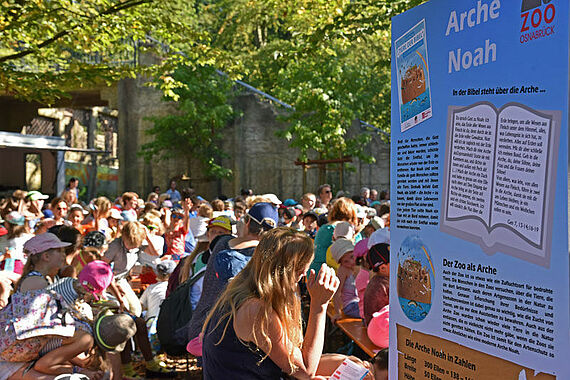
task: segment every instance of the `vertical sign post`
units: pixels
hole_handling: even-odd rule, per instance
[[[569,1],[555,0],[432,0],[392,19],[392,185],[391,236],[390,379],[455,379],[460,380],[501,379],[570,379],[570,308],[568,200]]]

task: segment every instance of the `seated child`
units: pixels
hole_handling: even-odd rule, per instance
[[[140,298],[141,304],[144,310],[146,310],[145,320],[148,328],[148,335],[151,345],[157,353],[160,349],[160,345],[158,339],[156,326],[161,304],[166,297],[166,292],[168,285],[168,279],[176,267],[176,263],[171,260],[164,260],[156,265],[155,270],[157,282],[148,286]]]
[[[139,257],[139,249],[146,237],[148,229],[139,222],[128,222],[123,226],[121,237],[116,239],[110,243],[108,248],[103,257],[103,261],[113,265],[113,273],[115,277],[114,281],[110,284],[110,289],[115,295],[120,304],[136,316],[140,316],[142,310],[140,302],[127,280],[128,275],[137,262]]]
[[[333,242],[341,238],[343,238],[347,240],[354,241],[355,230],[352,224],[345,221],[343,221],[336,224],[333,232],[332,241]],[[331,253],[331,247],[329,246],[326,253],[326,261],[327,265],[328,265],[338,271],[339,264],[333,257]]]
[[[385,306],[389,303],[389,285],[390,263],[390,246],[385,243],[381,243],[375,245],[370,248],[366,257],[368,267],[370,268],[370,278],[364,294],[364,316],[365,324],[368,325],[372,317],[373,313],[380,311]]]
[[[89,263],[96,260],[102,260],[102,255],[107,246],[104,234],[98,231],[91,231],[84,236],[83,241],[83,247],[73,259],[72,265],[78,273]]]
[[[332,322],[334,322],[342,316],[341,310],[347,317],[360,318],[358,304],[359,299],[356,290],[355,284],[356,270],[358,270],[353,253],[354,249],[353,243],[349,240],[344,238],[340,238],[333,243],[330,248],[332,257],[338,264],[337,275],[340,281],[340,284],[333,298],[333,302],[336,312]]]
[[[318,217],[315,212],[310,211],[303,215],[302,219],[302,223],[304,228],[304,232],[306,233],[314,240],[318,227],[317,223],[318,219]]]
[[[368,249],[367,245],[368,241],[368,238],[366,238],[355,244],[354,252],[354,256],[357,264],[361,269],[358,273],[355,279],[355,285],[357,290],[357,294],[359,298],[359,309],[360,317],[364,320],[364,294],[369,281],[370,275],[369,271],[370,269],[367,264],[366,256],[368,253]]]
[[[93,277],[85,276],[83,282],[70,278],[65,278],[43,289],[13,293],[11,305],[0,311],[0,321],[16,321],[10,324],[8,328],[2,330],[0,336],[0,359],[12,362],[26,362],[32,360],[36,360],[32,367],[36,371],[47,374],[57,374],[73,372],[79,372],[94,377],[97,373],[95,368],[89,366],[89,362],[85,362],[87,368],[73,368],[69,362],[77,356],[86,351],[90,351],[93,346],[92,327],[90,323],[94,318],[90,306],[83,301],[89,301],[96,297],[95,293],[100,283]],[[108,267],[103,277],[109,278],[111,271]]]

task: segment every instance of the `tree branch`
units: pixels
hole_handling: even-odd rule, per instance
[[[38,44],[33,48],[29,48],[16,53],[0,57],[0,64],[8,61],[22,58],[33,53],[35,50],[43,48],[55,42],[61,38],[69,34],[76,29],[84,25],[89,21],[93,21],[100,17],[111,14],[143,4],[152,2],[154,0],[138,0],[136,1],[128,0],[124,2],[116,4],[94,16],[90,18],[85,22],[76,24],[69,28],[60,32]]]

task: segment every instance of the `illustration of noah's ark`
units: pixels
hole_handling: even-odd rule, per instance
[[[426,91],[426,85],[425,74],[422,66],[415,65],[408,68],[401,82],[401,86],[402,104],[406,104],[419,96]]]
[[[410,300],[427,304],[431,304],[431,282],[428,268],[424,266],[418,261],[408,258],[404,263],[400,263],[398,267],[397,292],[398,296]]]

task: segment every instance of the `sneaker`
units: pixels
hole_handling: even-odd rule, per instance
[[[74,374],[65,374],[59,375],[53,380],[90,380],[88,379],[90,378],[85,375],[76,373]]]
[[[149,360],[146,364],[146,368],[147,372],[155,373],[160,374],[175,374],[175,369],[169,369],[166,364],[166,363],[160,360],[155,357],[150,362]]]

